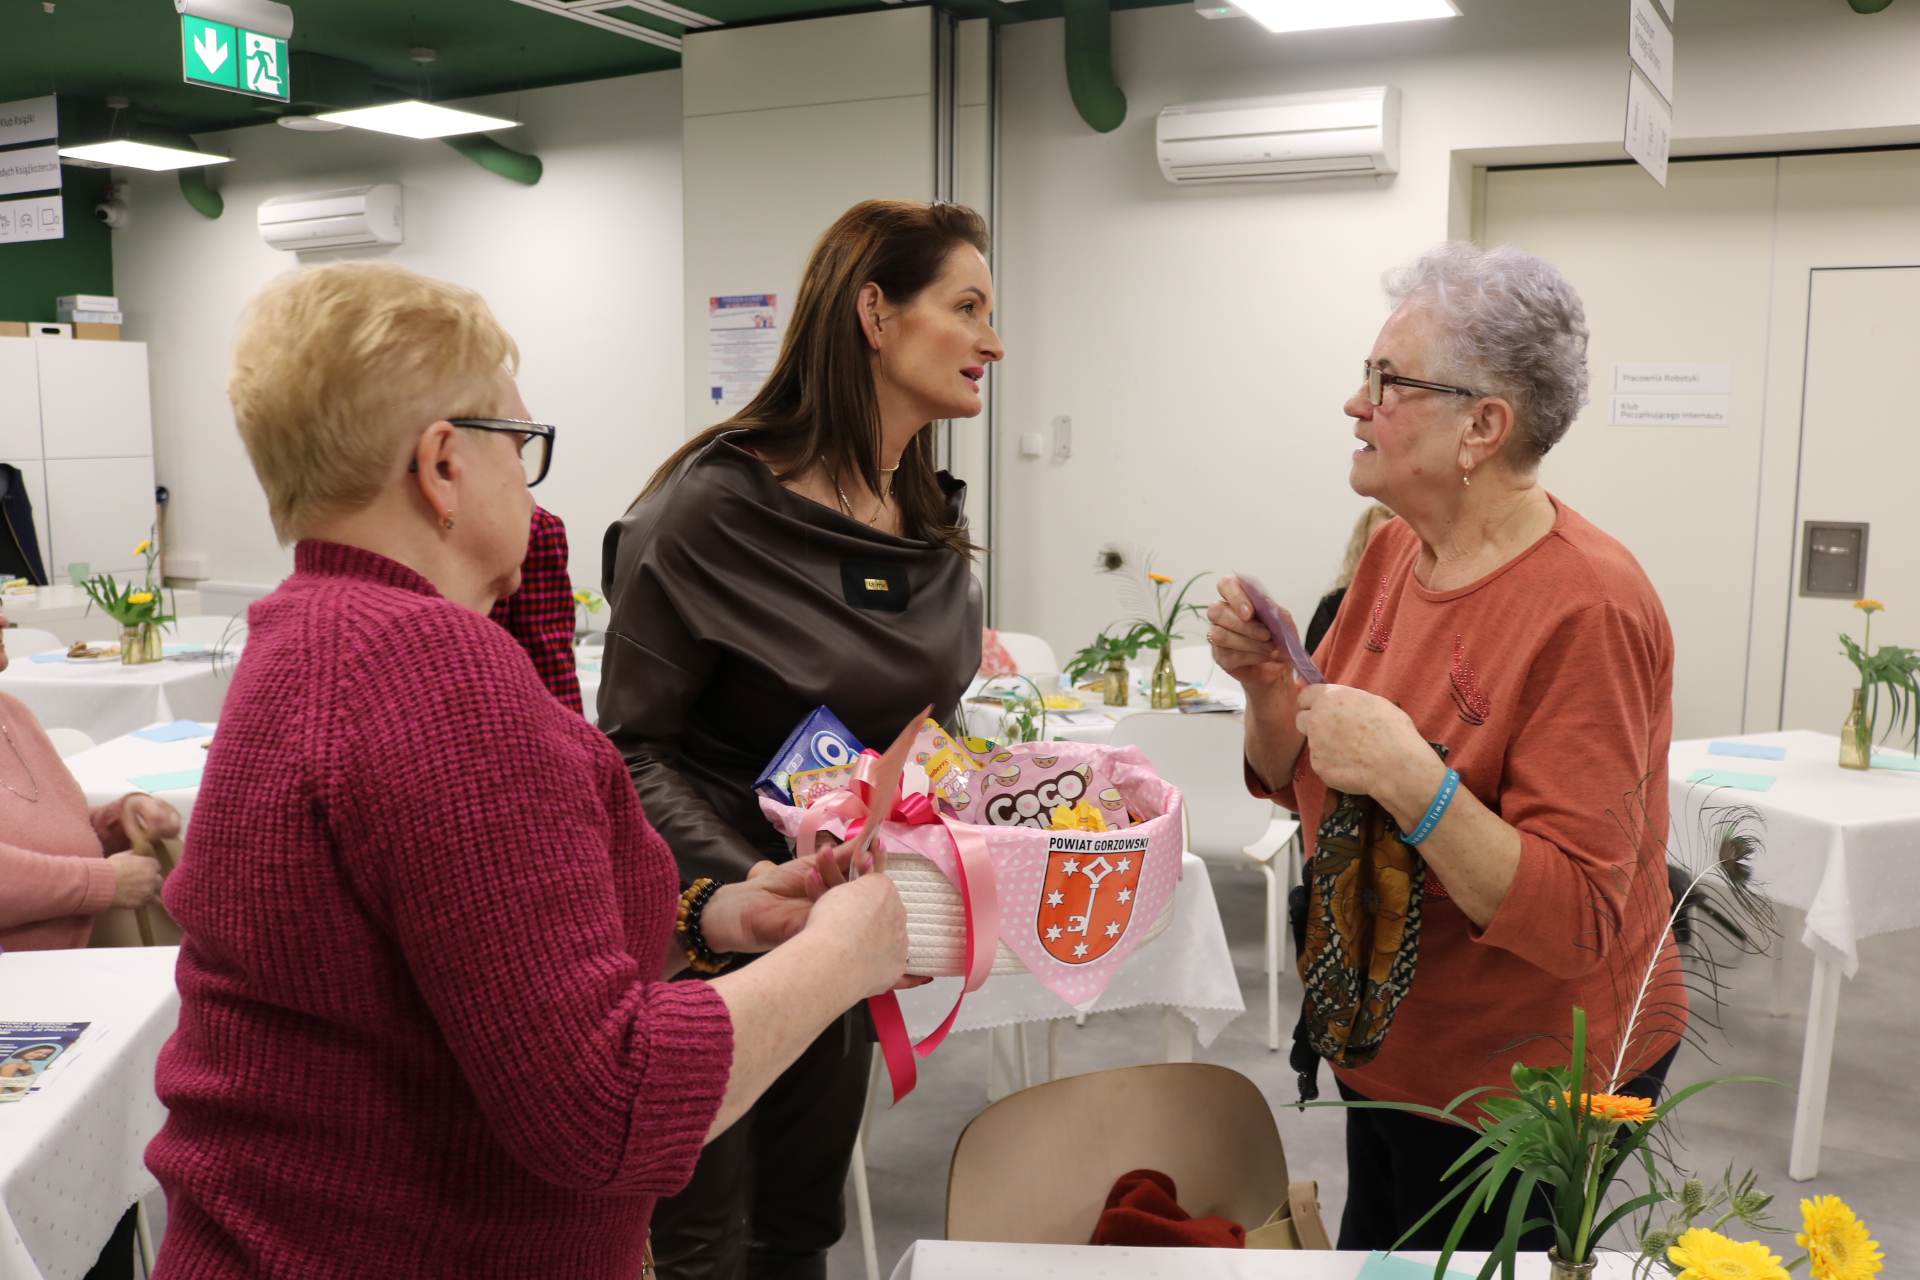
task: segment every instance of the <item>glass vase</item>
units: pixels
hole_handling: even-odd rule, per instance
[[[1122,659],[1116,657],[1110,660],[1103,674],[1102,692],[1105,704],[1109,706],[1127,706],[1129,697],[1130,675]]]
[[[1152,673],[1150,685],[1151,692],[1150,705],[1153,710],[1175,710],[1178,702],[1178,689],[1176,675],[1170,647],[1162,647],[1159,652],[1159,657]]]
[[[1844,768],[1866,770],[1870,767],[1872,732],[1873,726],[1871,718],[1864,709],[1865,689],[1855,689],[1852,694],[1851,706],[1840,732],[1839,765]]]
[[[1592,1259],[1583,1263],[1570,1263],[1561,1258],[1556,1249],[1550,1249],[1548,1253],[1551,1280],[1593,1280],[1597,1263]]]
[[[153,622],[124,626],[120,646],[120,654],[123,664],[132,665],[158,662],[164,654],[160,627]]]

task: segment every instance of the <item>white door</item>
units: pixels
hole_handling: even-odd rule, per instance
[[[1814,270],[1811,281],[1796,532],[1809,521],[1867,524],[1865,577],[1856,594],[1884,601],[1888,611],[1875,616],[1871,643],[1920,646],[1920,508],[1914,486],[1920,474],[1920,407],[1895,388],[1920,344],[1920,266]],[[1861,641],[1864,617],[1848,599],[1803,594],[1806,536],[1797,532],[1796,578],[1790,606],[1782,726],[1836,733],[1858,679],[1837,638],[1842,631]]]

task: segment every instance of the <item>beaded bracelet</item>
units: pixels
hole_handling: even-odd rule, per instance
[[[676,931],[691,968],[702,973],[719,973],[733,961],[732,953],[715,953],[705,940],[701,927],[701,918],[705,908],[714,895],[722,886],[717,880],[710,878],[697,879],[681,896],[676,926]]]
[[[1436,796],[1424,817],[1414,831],[1400,836],[1401,841],[1410,845],[1419,845],[1428,838],[1447,810],[1458,788],[1460,777],[1457,771],[1449,768]]]

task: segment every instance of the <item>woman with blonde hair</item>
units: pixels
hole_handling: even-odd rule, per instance
[[[984,223],[974,211],[954,204],[875,199],[853,207],[823,235],[807,264],[779,359],[765,387],[738,415],[699,434],[661,467],[631,510],[609,531],[602,564],[611,612],[599,699],[599,723],[623,753],[642,801],[678,860],[682,883],[737,882],[759,858],[786,859],[788,846],[761,815],[752,784],[791,731],[824,704],[865,744],[883,748],[925,705],[948,717],[980,663],[981,607],[964,512],[964,485],[935,468],[932,421],[978,415],[984,371],[1003,354],[988,318],[994,303]],[[655,1239],[662,1277],[820,1277],[844,1225],[843,1187],[865,1100],[871,1031],[861,1010],[817,1039],[739,1127],[709,1147],[688,1190],[659,1207]]]
[[[295,573],[250,610],[250,638],[224,706],[182,861],[164,896],[187,936],[177,965],[181,1020],[158,1065],[158,1093],[171,1114],[146,1157],[168,1195],[169,1226],[156,1276],[349,1278],[495,1275],[627,1280],[641,1274],[652,1204],[683,1185],[704,1143],[725,1130],[831,1021],[898,979],[905,965],[904,911],[884,875],[841,885],[841,852],[749,869],[742,883],[690,899],[608,741],[546,691],[527,654],[486,613],[515,589],[556,431],[530,420],[512,379],[517,349],[476,293],[390,265],[355,261],[294,273],[268,287],[242,323],[228,391],[278,535],[295,544]],[[771,952],[752,968],[702,984],[663,980],[711,951]]]
[[[1330,628],[1347,593],[1363,555],[1375,531],[1394,517],[1393,511],[1377,501],[1369,504],[1356,521],[1346,548],[1340,572],[1331,589],[1319,602],[1305,632],[1305,643],[1309,652],[1317,650],[1320,641]]]

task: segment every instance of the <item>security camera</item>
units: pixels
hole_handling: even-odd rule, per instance
[[[125,229],[130,225],[131,212],[127,203],[118,199],[111,199],[95,206],[93,212],[96,220],[113,229]]]

